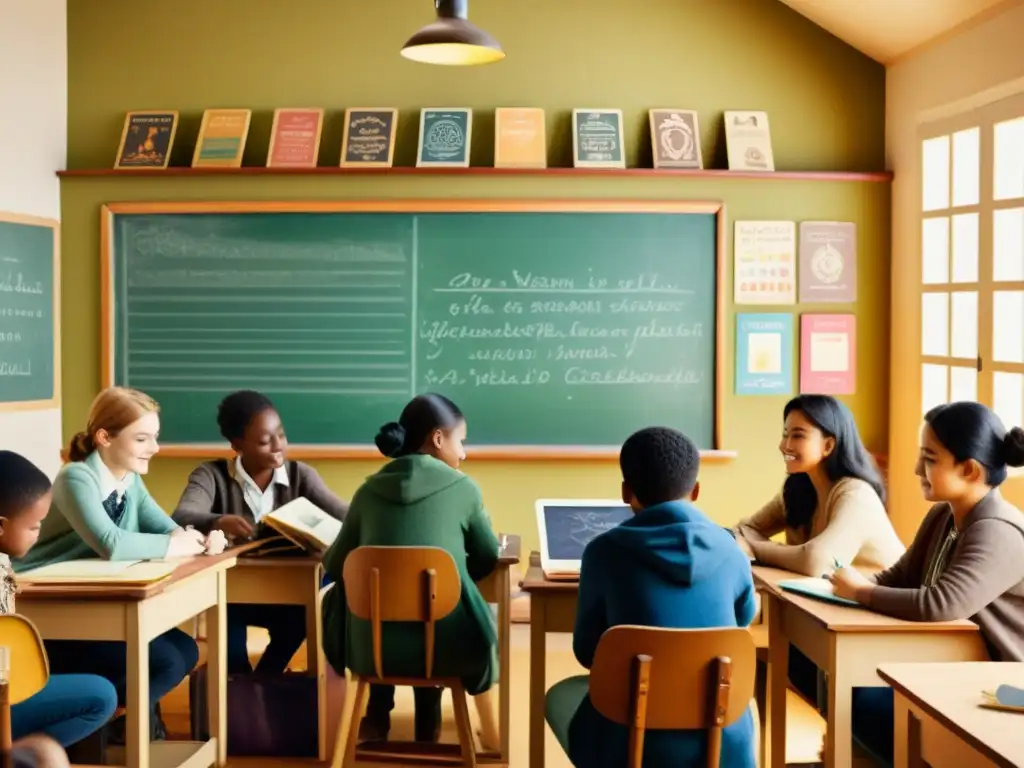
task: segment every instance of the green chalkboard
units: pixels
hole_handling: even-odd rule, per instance
[[[395,418],[412,395],[430,390],[450,396],[467,414],[470,447],[523,452],[598,451],[617,447],[632,430],[655,423],[680,427],[706,449],[716,449],[716,430],[719,206],[578,203],[550,204],[436,202],[417,204],[332,204],[308,211],[261,205],[182,204],[168,213],[132,204],[108,207],[107,310],[111,329],[108,382],[141,388],[162,403],[162,442],[182,446],[222,444],[214,419],[218,401],[239,387],[259,389],[275,400],[293,445],[352,451],[370,445],[379,425]]]
[[[53,220],[0,213],[0,410],[11,410],[58,405],[59,350],[58,335],[59,269],[57,223]]]

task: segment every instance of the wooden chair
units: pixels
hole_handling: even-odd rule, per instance
[[[754,642],[747,628],[697,629],[668,629],[623,625],[608,629],[600,639],[590,672],[589,692],[593,707],[605,717],[629,729],[628,768],[641,768],[646,730],[679,729],[704,729],[708,731],[707,767],[719,768],[723,728],[735,722],[750,706],[754,693],[756,661]]]
[[[48,659],[38,629],[26,618],[17,614],[0,615],[0,667],[0,675],[8,681],[6,696],[0,695],[0,749],[7,755],[12,748],[11,706],[27,699],[39,692],[45,685],[49,677]]]
[[[347,556],[342,570],[348,608],[352,615],[370,621],[375,678],[352,674],[356,689],[348,727],[343,722],[338,729],[339,744],[335,748],[332,768],[355,765],[357,755],[356,749],[359,725],[366,705],[370,685],[375,683],[399,686],[424,687],[442,687],[451,689],[462,765],[476,767],[476,750],[470,723],[466,692],[459,678],[434,677],[435,624],[456,609],[461,595],[461,580],[454,560],[447,551],[434,547],[392,547],[364,546],[356,549]],[[423,624],[425,646],[424,677],[394,677],[386,674],[382,657],[382,625],[387,622],[415,622]],[[406,754],[406,757],[421,761],[430,758],[430,754]],[[347,740],[344,752],[340,749],[340,740],[347,730]]]

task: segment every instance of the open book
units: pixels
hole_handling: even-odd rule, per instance
[[[807,577],[778,582],[778,586],[783,590],[828,602],[855,607],[864,607],[855,601],[835,596],[832,584],[825,578]]]
[[[154,583],[170,576],[180,563],[173,560],[147,561],[132,560],[128,561],[110,561],[97,558],[66,561],[38,568],[18,574],[18,581],[24,584],[54,584],[80,585],[94,583],[113,583],[124,586],[148,584]]]
[[[280,507],[264,517],[261,521],[303,549],[312,553],[323,553],[331,546],[341,531],[342,523],[322,510],[304,497],[300,497]]]

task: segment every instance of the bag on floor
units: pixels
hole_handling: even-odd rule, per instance
[[[318,754],[318,695],[316,678],[303,673],[286,673],[278,675],[249,674],[228,675],[227,692],[227,755],[238,757],[293,757],[316,758]],[[190,674],[189,687],[191,731],[193,740],[204,741],[209,739],[207,689],[207,669],[205,665]]]

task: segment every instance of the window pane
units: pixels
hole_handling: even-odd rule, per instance
[[[998,123],[994,127],[994,166],[993,170],[994,186],[994,199],[1003,200],[1024,197],[1024,116],[1014,120]]]
[[[933,356],[949,356],[949,294],[943,293],[924,293],[922,297],[922,354]]]
[[[947,383],[947,370],[946,366],[930,364],[922,364],[922,414],[936,406],[948,402]]]
[[[975,367],[966,367],[952,366],[950,370],[950,386],[949,401],[975,401],[977,397],[977,371]]]
[[[980,180],[980,129],[976,127],[953,134],[952,202],[953,206],[975,205],[979,203]]]
[[[1022,410],[1024,410],[1024,375],[1017,373],[995,372],[993,378],[993,409],[1001,419],[1006,427],[1020,426],[1022,422]]]
[[[978,240],[979,234],[978,213],[956,215],[952,219],[952,282],[966,283],[978,282]]]
[[[948,135],[925,140],[922,144],[922,180],[923,188],[922,211],[942,210],[949,207],[950,168],[950,140]]]
[[[994,291],[993,296],[993,360],[1000,362],[1009,362],[1024,363],[1024,291]]]
[[[978,297],[977,292],[956,292],[952,293],[951,352],[952,357],[973,359],[977,359],[978,337]]]
[[[993,280],[998,281],[1024,281],[1024,208],[998,210],[993,212]]]
[[[922,283],[927,284],[944,284],[949,282],[949,251],[950,229],[949,219],[945,217],[924,219],[922,225]]]

